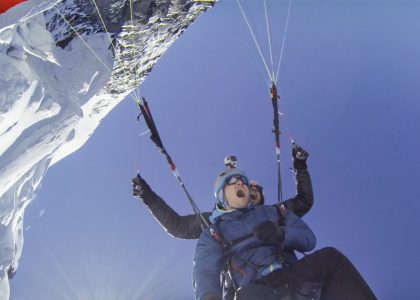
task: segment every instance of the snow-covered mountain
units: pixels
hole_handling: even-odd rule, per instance
[[[193,21],[208,8],[213,5],[213,1],[175,0],[100,0],[93,1],[78,0],[29,0],[0,15],[0,252],[0,299],[9,299],[9,279],[17,269],[23,243],[23,221],[25,209],[33,198],[35,192],[48,168],[81,147],[88,139],[103,118],[136,87],[143,81],[159,58]]]

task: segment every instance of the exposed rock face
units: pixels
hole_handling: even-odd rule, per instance
[[[143,81],[159,58],[193,21],[208,8],[212,6],[212,2],[179,0],[126,0],[65,0],[47,9],[43,0],[35,0],[21,4],[28,7],[29,14],[25,16],[16,12],[16,23],[0,29],[0,161],[0,278],[0,299],[9,299],[8,279],[16,271],[23,243],[22,225],[25,208],[34,197],[34,193],[48,168],[83,145],[104,117],[137,86]],[[9,19],[15,13],[12,9],[6,13]]]

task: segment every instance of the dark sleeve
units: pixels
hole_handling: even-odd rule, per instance
[[[160,197],[154,191],[150,191],[142,195],[143,201],[151,213],[162,226],[168,234],[176,238],[185,239],[198,239],[202,231],[200,216],[195,214],[181,216],[175,211]],[[210,212],[201,213],[205,219],[209,222]]]
[[[299,217],[304,216],[311,208],[313,204],[314,199],[313,198],[313,192],[311,180],[309,172],[306,170],[297,170],[295,174],[296,174],[296,193],[295,197],[284,201],[284,204],[288,210],[292,212]]]

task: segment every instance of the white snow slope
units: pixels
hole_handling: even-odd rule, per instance
[[[82,34],[82,39],[76,35],[64,48],[56,47],[57,36],[62,36],[70,30],[62,25],[54,27],[54,31],[50,32],[46,23],[53,19],[51,15],[61,16],[54,11],[53,1],[30,0],[0,15],[0,275],[0,300],[9,299],[9,277],[17,268],[23,244],[23,221],[25,209],[33,198],[35,191],[49,167],[80,148],[84,144],[103,118],[141,82],[162,54],[197,16],[211,6],[205,2],[156,0],[156,7],[165,2],[171,3],[168,11],[156,11],[156,16],[149,16],[148,21],[135,24],[135,29],[131,26],[122,27],[117,38],[116,59],[112,53],[108,34],[101,32]],[[136,45],[142,45],[134,48],[124,44],[124,36],[130,36],[129,28],[136,31]],[[134,64],[124,58],[128,51],[135,60],[136,68],[128,70],[125,66]],[[61,11],[78,4],[70,0],[59,3]],[[174,24],[164,25],[165,17],[179,24],[179,30],[173,30]],[[122,81],[130,87],[121,88]],[[50,15],[45,17],[46,9]]]

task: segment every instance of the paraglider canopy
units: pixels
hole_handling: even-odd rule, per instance
[[[0,14],[5,12],[11,8],[21,3],[27,1],[25,0],[1,0],[0,5]]]

